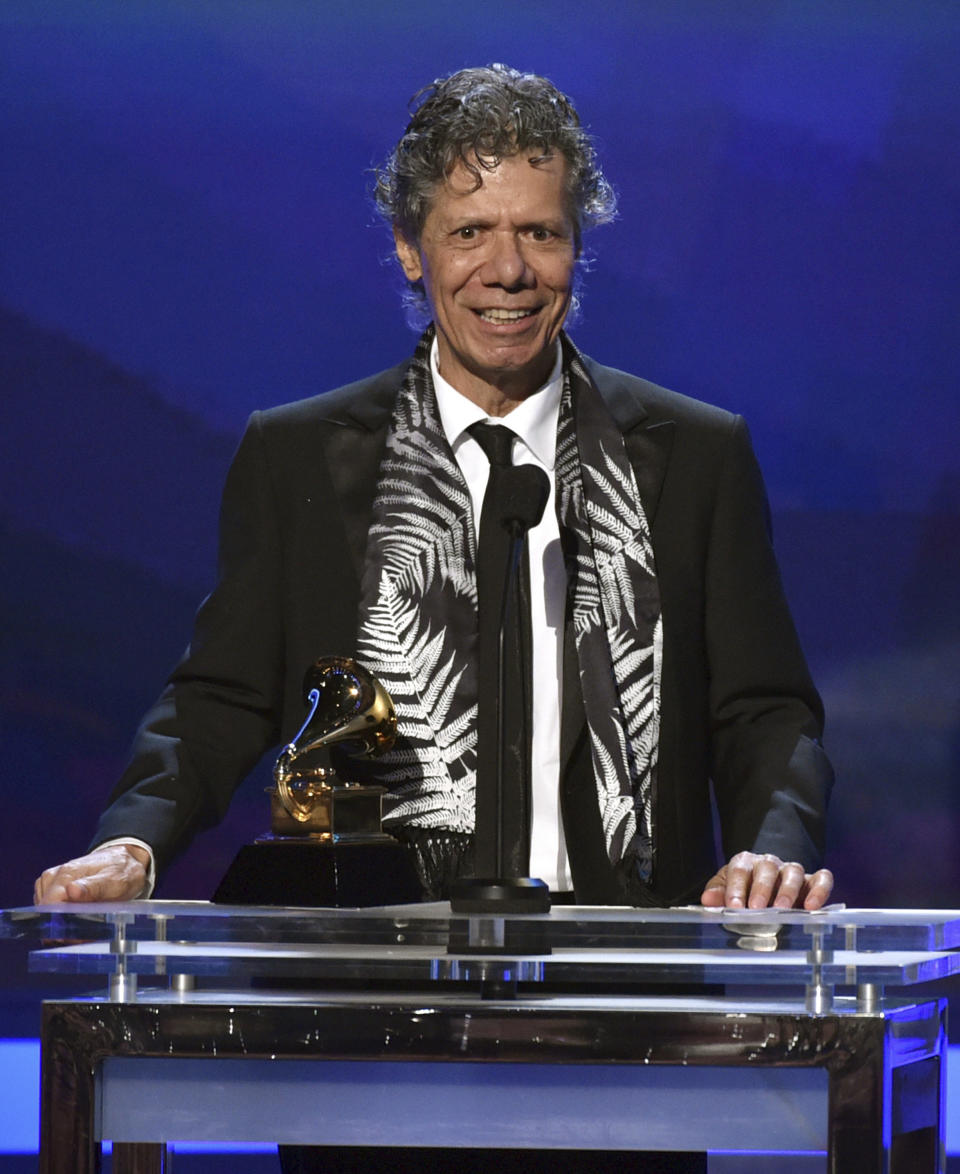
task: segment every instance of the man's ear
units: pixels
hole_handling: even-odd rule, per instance
[[[417,282],[423,278],[423,269],[419,249],[415,245],[405,238],[398,227],[394,227],[393,232],[398,259],[406,277],[411,282]]]

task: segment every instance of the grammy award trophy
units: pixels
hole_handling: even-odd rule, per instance
[[[353,907],[420,901],[422,893],[407,848],[381,829],[382,787],[341,779],[333,769],[318,762],[322,752],[335,745],[344,755],[375,757],[393,746],[398,725],[393,704],[383,685],[352,658],[326,657],[318,659],[305,673],[304,692],[309,711],[299,731],[283,749],[274,768],[274,786],[270,788],[271,830],[240,850],[214,895],[215,903]]]

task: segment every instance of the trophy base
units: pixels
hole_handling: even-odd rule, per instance
[[[423,895],[409,850],[393,838],[382,833],[373,835],[265,836],[241,848],[214,894],[213,902],[222,904],[352,908],[421,902]]]

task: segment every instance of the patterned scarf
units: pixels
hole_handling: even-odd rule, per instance
[[[469,493],[441,426],[429,365],[432,328],[422,337],[398,394],[379,474],[361,593],[357,656],[383,683],[395,702],[399,725],[398,743],[377,764],[377,780],[391,789],[384,806],[386,827],[436,829],[468,834],[474,832],[477,724],[475,533]],[[604,837],[610,861],[649,882],[653,871],[654,810],[660,710],[661,618],[650,535],[622,438],[571,343],[565,338],[564,381],[557,434],[556,509],[564,544],[580,676]]]

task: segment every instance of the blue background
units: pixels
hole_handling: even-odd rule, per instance
[[[767,478],[781,564],[802,637],[828,709],[827,744],[839,772],[828,848],[840,899],[852,905],[960,906],[957,787],[960,782],[960,360],[960,12],[954,2],[607,2],[603,7],[562,0],[454,6],[431,0],[338,4],[272,0],[6,1],[0,9],[0,560],[1,904],[27,903],[38,870],[83,850],[139,718],[187,640],[193,610],[213,580],[217,499],[230,455],[250,410],[317,392],[399,361],[414,344],[399,307],[400,277],[369,199],[371,172],[403,129],[406,99],[437,74],[496,59],[547,74],[575,99],[622,199],[620,221],[587,239],[592,260],[576,342],[594,357],[747,415]],[[170,871],[161,895],[206,898],[239,846],[267,824],[262,775],[243,785],[228,819]],[[32,1036],[37,1018],[19,952],[4,954],[0,1035]]]
[[[250,410],[314,393],[398,362],[414,345],[399,305],[400,276],[370,202],[371,171],[402,131],[408,97],[437,74],[496,59],[546,74],[575,99],[621,198],[621,219],[586,240],[593,259],[575,339],[592,356],[747,415],[767,479],[781,564],[804,644],[828,708],[827,746],[839,772],[828,851],[841,899],[852,905],[960,906],[957,787],[960,780],[960,362],[960,13],[955,3],[661,2],[540,0],[467,7],[428,1],[350,3],[7,0],[0,11],[0,384],[3,394],[0,464],[2,831],[1,903],[25,904],[40,868],[83,850],[139,718],[187,640],[193,611],[213,579],[217,500],[229,457]],[[174,867],[159,892],[168,897],[207,897],[239,845],[267,824],[262,776],[243,786],[229,818]]]

